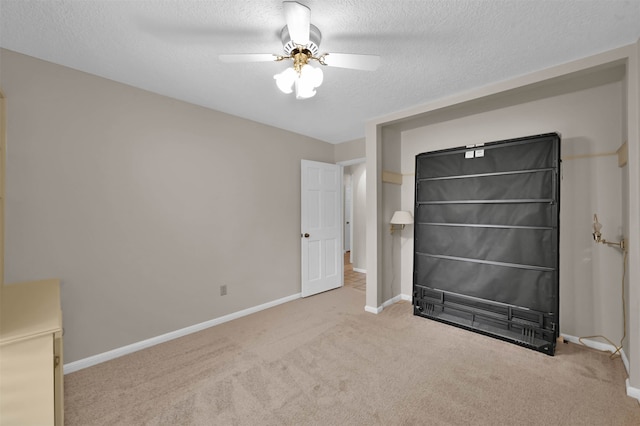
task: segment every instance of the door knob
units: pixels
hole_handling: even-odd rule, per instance
[[[305,238],[309,238],[310,237],[309,233],[305,233],[304,236]]]

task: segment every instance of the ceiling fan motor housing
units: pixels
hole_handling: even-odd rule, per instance
[[[321,33],[319,29],[315,26],[310,24],[309,44],[306,45],[306,49],[311,52],[312,56],[316,57],[318,56],[320,41],[321,43]],[[287,26],[284,26],[281,32],[281,38],[283,45],[284,52],[287,56],[291,56],[292,52],[298,48],[298,47],[291,39],[288,28]]]

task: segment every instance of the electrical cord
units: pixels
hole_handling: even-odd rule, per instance
[[[626,247],[623,251],[623,272],[621,281],[622,299],[623,328],[623,336],[620,341],[619,345],[614,344],[613,342],[603,335],[599,335],[579,337],[578,341],[579,340],[581,344],[586,346],[582,339],[601,338],[605,340],[615,348],[615,350],[610,356],[611,360],[617,354],[622,355],[620,351],[622,350],[623,346],[623,342],[626,337],[626,308],[625,293],[624,284],[626,275],[627,253]]]

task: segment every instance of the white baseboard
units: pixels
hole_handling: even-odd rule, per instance
[[[366,269],[357,268],[353,268],[354,273],[355,272],[362,273],[366,274]]]
[[[625,367],[627,374],[629,374],[630,370],[629,360],[628,359],[624,351],[625,350],[620,350],[621,358]],[[614,350],[615,352],[615,349]]]
[[[579,344],[583,344],[583,345],[597,350],[604,351],[613,352],[617,349],[613,345],[594,340],[588,339],[583,339],[580,342],[580,338],[574,336],[561,333],[561,337],[568,341],[572,343]]]
[[[381,309],[382,310],[387,307],[401,300],[401,295],[398,295],[386,301],[382,304]]]
[[[366,305],[364,309],[367,312],[375,314],[379,314],[383,310],[382,306],[377,307],[373,307]]]
[[[406,301],[412,301],[412,296],[404,294],[400,294],[384,302],[381,306],[375,307],[365,306],[365,311],[371,313],[378,314],[382,312],[386,307],[395,303],[401,300]]]
[[[162,343],[218,325],[227,322],[297,299],[301,297],[301,292],[293,295],[282,298],[207,321],[135,343],[76,361],[65,364],[63,368],[64,374],[70,373],[110,360]]]
[[[578,344],[583,344],[588,347],[599,350],[613,353],[616,351],[616,347],[610,344],[588,339],[582,339],[582,341],[577,337],[564,334],[560,334],[564,339],[570,342]],[[640,401],[640,389],[631,386],[628,377],[626,380],[626,394]],[[622,348],[619,352],[628,376],[630,370],[629,361],[623,349]]]
[[[627,378],[625,384],[626,382],[626,392],[627,396],[634,398],[640,401],[640,389],[630,386],[629,379]]]

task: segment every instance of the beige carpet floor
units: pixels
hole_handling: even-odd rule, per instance
[[[554,357],[412,315],[411,303],[400,302],[375,315],[364,312],[364,293],[356,288],[348,287],[301,299],[64,376],[66,425],[640,425],[640,404],[625,394],[625,371],[620,358],[611,360],[606,354],[572,344],[561,344]]]

